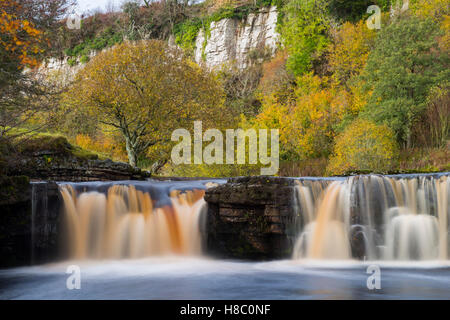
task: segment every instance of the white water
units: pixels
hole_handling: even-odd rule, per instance
[[[332,182],[321,193],[313,192],[313,186],[319,181],[300,181],[297,187],[297,199],[303,223],[303,227],[294,247],[294,259],[352,259],[351,238],[355,226],[359,227],[365,240],[365,260],[448,260],[449,251],[450,181],[450,176],[431,177],[425,176],[403,177],[360,176]],[[352,221],[352,209],[360,221]]]

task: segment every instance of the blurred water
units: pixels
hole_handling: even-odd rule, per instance
[[[446,262],[432,262],[398,263],[378,262],[381,269],[381,290],[368,290],[366,283],[369,276],[366,272],[368,264],[354,261],[317,262],[288,260],[258,263],[179,257],[165,257],[134,260],[106,261],[70,261],[49,265],[0,270],[0,299],[446,299],[450,300],[450,265]],[[81,269],[81,290],[68,290],[65,285],[69,275],[65,273],[68,266],[74,264],[79,265]]]

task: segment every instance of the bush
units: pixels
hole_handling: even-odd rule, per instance
[[[80,62],[84,64],[88,62],[89,62],[90,58],[88,57],[90,56],[84,55],[80,58]]]
[[[332,175],[348,174],[358,172],[370,172],[385,173],[390,171],[393,167],[395,161],[394,157],[397,149],[393,132],[385,125],[377,125],[367,120],[358,119],[351,124],[343,133],[335,139],[334,154],[331,158],[327,169],[328,173]]]
[[[67,60],[67,64],[72,67],[76,65],[77,65],[78,62],[76,57],[71,57]]]

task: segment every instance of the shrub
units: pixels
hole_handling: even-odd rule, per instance
[[[76,65],[77,65],[78,62],[76,57],[71,57],[67,60],[67,64],[72,67]]]
[[[334,154],[331,158],[327,169],[328,173],[332,175],[347,174],[357,172],[372,172],[385,173],[391,170],[395,161],[394,156],[396,153],[396,144],[393,132],[385,125],[377,125],[367,120],[357,119],[341,134],[335,139]]]
[[[80,58],[80,62],[84,64],[88,62],[90,60],[89,56],[85,55],[84,55]]]

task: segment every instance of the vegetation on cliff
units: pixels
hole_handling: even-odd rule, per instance
[[[259,166],[206,165],[172,166],[169,160],[171,131],[177,127],[191,128],[194,120],[204,120],[204,128],[277,128],[280,132],[281,175],[332,175],[362,172],[450,171],[449,130],[449,67],[450,10],[447,0],[410,0],[408,10],[402,9],[402,1],[381,0],[373,2],[382,9],[381,30],[371,30],[366,26],[368,1],[335,0],[331,1],[268,0],[252,1],[209,1],[193,4],[183,0],[129,1],[123,4],[120,11],[98,12],[84,18],[80,30],[67,30],[64,19],[70,0],[26,1],[20,6],[14,0],[2,1],[0,16],[1,39],[0,108],[0,137],[16,148],[22,136],[31,132],[43,131],[70,136],[72,142],[111,158],[150,169],[155,173],[184,175],[223,176],[253,174]],[[242,20],[250,13],[272,5],[278,6],[280,42],[275,55],[260,47],[248,53],[248,64],[244,69],[232,62],[220,69],[207,70],[191,61],[196,37],[201,28],[207,36],[211,22],[227,18]],[[47,57],[69,57],[69,64],[85,63],[72,82],[61,81],[57,76],[42,78],[36,73],[38,63]],[[172,35],[179,49],[166,44]],[[40,11],[39,3],[47,5],[49,10]],[[92,58],[90,52],[104,50]],[[43,144],[56,142],[42,139]]]

